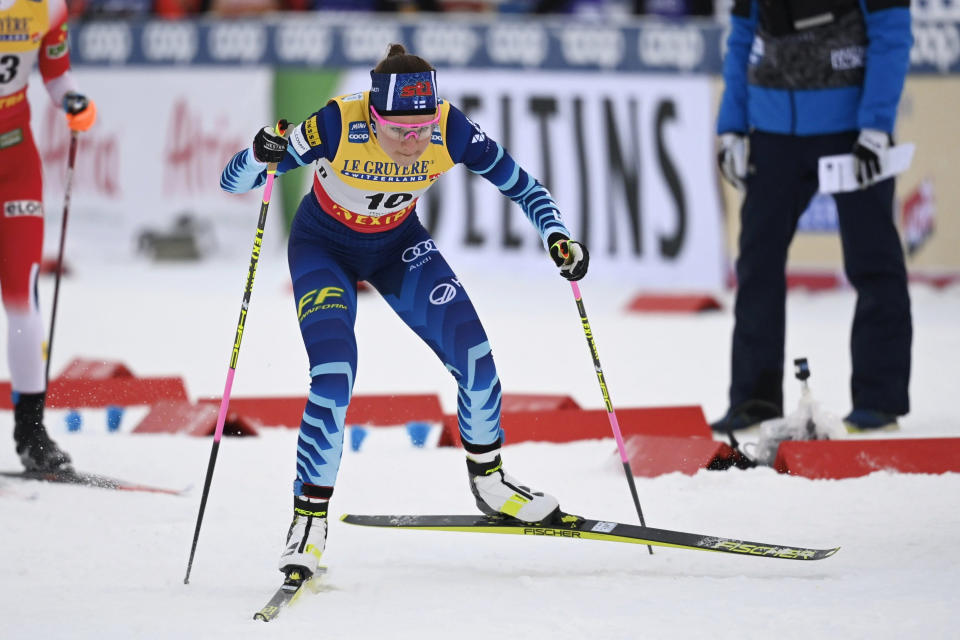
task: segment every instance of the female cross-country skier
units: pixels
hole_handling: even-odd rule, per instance
[[[67,8],[64,0],[0,0],[0,201],[4,209],[0,221],[0,288],[8,322],[8,357],[14,406],[14,436],[16,452],[27,470],[53,471],[69,469],[71,459],[50,437],[43,424],[46,389],[44,330],[36,289],[42,255],[44,215],[41,160],[31,131],[27,87],[30,74],[36,65],[53,104],[64,108],[69,128],[84,132],[94,124],[96,113],[95,103],[79,93],[71,73],[67,33]]]
[[[458,384],[458,420],[472,492],[482,513],[502,513],[531,523],[546,520],[560,509],[557,498],[526,486],[504,472],[499,451],[504,437],[500,422],[501,390],[488,339],[471,301],[415,213],[417,200],[441,175],[459,163],[490,181],[524,210],[565,278],[578,281],[587,272],[588,256],[585,246],[571,239],[551,195],[498,144],[448,102],[438,97],[435,68],[395,43],[371,73],[371,90],[335,98],[293,129],[288,141],[267,126],[255,135],[252,147],[235,154],[222,173],[221,188],[239,194],[265,184],[267,163],[278,163],[277,174],[314,163],[313,188],[302,200],[290,230],[288,256],[299,324],[309,359],[311,383],[298,438],[293,520],[278,567],[286,574],[298,567],[313,575],[325,546],[328,508],[341,459],[345,418],[354,383],[357,360],[355,328],[357,281],[368,281],[413,331],[436,353]]]

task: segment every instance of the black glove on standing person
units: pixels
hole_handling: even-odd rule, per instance
[[[270,164],[271,163],[278,163],[282,161],[286,154],[288,142],[283,135],[288,125],[287,120],[280,120],[277,125],[279,132],[268,126],[263,128],[256,134],[252,145],[254,157],[258,162]]]
[[[889,134],[884,131],[872,129],[862,129],[852,150],[854,158],[854,170],[857,181],[861,188],[868,186],[883,172],[887,154],[892,142]]]
[[[581,243],[570,239],[561,233],[555,232],[548,237],[548,245],[551,258],[560,269],[561,275],[565,278],[572,281],[578,281],[586,275],[589,261],[589,254],[586,247]]]

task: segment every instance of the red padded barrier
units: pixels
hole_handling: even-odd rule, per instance
[[[209,436],[215,432],[220,406],[204,403],[194,404],[182,401],[160,401],[151,407],[150,411],[132,431],[136,433],[181,433],[197,436]],[[245,417],[228,411],[224,426],[223,435],[257,435],[256,426]]]
[[[101,408],[110,405],[124,406],[137,405],[151,405],[162,400],[187,400],[186,388],[181,377],[129,378],[118,377],[103,379],[58,379],[51,381],[47,396],[46,407],[51,408]],[[0,408],[12,409],[10,382],[0,382]]]
[[[229,402],[228,411],[255,421],[264,427],[281,427],[298,428],[301,420],[306,401],[306,397],[232,397]],[[216,406],[218,411],[221,402],[221,397],[199,398],[198,403]]]
[[[578,403],[568,395],[503,393],[501,401],[501,412],[558,410],[579,409]]]
[[[693,475],[702,469],[726,469],[733,465],[738,457],[731,447],[724,443],[705,437],[686,437],[635,435],[625,439],[625,448],[632,472],[635,476],[654,477],[668,473],[679,472],[689,475]],[[614,452],[617,462],[622,463],[618,452]]]
[[[789,441],[781,443],[774,465],[779,472],[817,479],[860,477],[876,471],[892,471],[906,473],[931,473],[960,472],[960,438],[898,439],[860,439],[817,441]]]
[[[636,295],[626,308],[630,311],[649,312],[679,312],[683,313],[719,310],[722,306],[717,299],[710,295],[696,294],[687,295],[675,294],[653,294],[649,293]]]
[[[612,438],[613,434],[607,412],[603,410],[569,410],[514,412],[502,414],[501,423],[505,431],[505,444],[511,444],[526,441],[563,442],[590,439]],[[712,433],[700,406],[680,406],[674,407],[629,408],[617,409],[616,414],[621,431],[624,437],[634,434],[712,438]],[[458,446],[460,441],[456,416],[447,416],[443,421],[444,431],[438,444],[442,446]]]
[[[444,418],[439,398],[436,394],[397,394],[393,395],[357,395],[353,396],[346,415],[346,424],[391,425],[404,424],[409,421],[423,421],[440,423]]]
[[[65,368],[54,380],[69,379],[89,379],[102,380],[112,378],[131,378],[135,376],[122,362],[75,358]]]
[[[411,421],[442,422],[443,415],[439,399],[435,394],[395,394],[391,395],[354,395],[346,415],[346,424],[382,425],[399,425]],[[257,421],[267,427],[282,426],[293,428],[299,427],[306,402],[306,397],[238,397],[230,399],[229,410],[243,416]],[[201,398],[198,402],[219,405],[221,398]]]

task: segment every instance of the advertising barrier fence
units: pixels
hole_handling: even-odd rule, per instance
[[[400,41],[438,66],[440,92],[505,147],[552,191],[571,230],[589,244],[595,270],[620,273],[637,287],[697,290],[722,288],[736,227],[738,195],[720,188],[715,166],[714,127],[725,26],[712,22],[601,22],[440,19],[412,21],[357,17],[302,16],[258,21],[88,22],[72,26],[72,57],[80,86],[98,102],[99,124],[82,138],[76,174],[71,254],[126,259],[139,251],[171,257],[195,257],[247,246],[248,216],[259,194],[229,195],[219,190],[219,172],[233,153],[247,146],[258,128],[282,115],[295,123],[321,107],[330,96],[366,89],[369,69],[384,54],[387,42]],[[960,194],[948,171],[960,161],[960,136],[949,126],[960,97],[960,22],[918,22],[897,140],[917,142],[915,165],[898,182],[903,232],[914,266],[960,271],[960,259],[951,249],[960,239],[960,223],[955,220]],[[482,262],[515,271],[534,261],[542,268],[542,248],[522,212],[482,179],[458,168],[431,190],[419,204],[420,218],[459,265]],[[36,77],[30,87],[34,131],[44,159],[48,221],[54,225],[69,135]],[[811,232],[794,244],[798,262],[813,266],[838,267],[838,244],[824,244],[823,229],[829,230],[829,202],[819,202]],[[310,167],[280,179],[283,197],[270,224],[287,223],[310,180]],[[180,234],[191,239],[192,248],[162,242]],[[99,239],[96,244],[84,242],[84,228]]]

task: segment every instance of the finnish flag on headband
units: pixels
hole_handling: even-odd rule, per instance
[[[437,107],[436,71],[408,73],[384,74],[371,71],[372,84],[370,94],[370,100],[376,111],[382,115],[417,115],[434,113]]]

